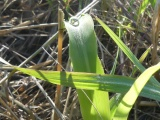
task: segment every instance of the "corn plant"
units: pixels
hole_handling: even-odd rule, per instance
[[[114,75],[105,75],[101,64],[97,54],[97,50],[96,35],[94,30],[94,26],[92,18],[87,13],[78,18],[72,17],[69,22],[65,22],[66,29],[69,35],[69,44],[70,42],[69,51],[69,56],[72,62],[74,72],[67,72],[47,71],[35,70],[15,67],[15,69],[20,70],[20,71],[46,81],[56,84],[73,87],[77,89],[81,110],[82,115],[84,120],[90,120],[88,119],[97,120],[112,120],[110,119],[119,120],[126,120],[132,107],[138,96],[142,96],[156,100],[160,100],[160,86],[156,79],[152,76],[156,71],[160,69],[160,64],[154,65],[156,66],[151,67],[146,70],[143,66],[130,50],[111,29],[98,18],[95,18],[111,37],[119,47],[142,73],[137,79],[129,77]],[[108,92],[112,92],[119,93],[114,95],[110,100],[108,96]]]
[[[78,17],[71,17],[69,22],[64,21],[67,32],[69,36],[69,56],[71,59],[73,70],[73,72],[69,72],[47,71],[37,70],[15,67],[14,68],[29,75],[31,75],[54,84],[62,85],[71,87],[76,88],[78,95],[82,116],[84,120],[127,120],[129,113],[135,102],[138,96],[141,96],[159,101],[160,99],[160,84],[152,75],[160,69],[160,65],[159,63],[147,69],[139,62],[143,61],[145,57],[149,53],[150,49],[149,47],[139,60],[136,57],[126,45],[122,41],[102,20],[95,16],[96,21],[103,27],[106,32],[112,39],[116,43],[119,48],[117,52],[117,56],[114,65],[112,69],[111,74],[104,74],[103,68],[99,59],[97,51],[97,46],[96,35],[94,29],[94,24],[91,16],[87,14],[84,14]],[[126,76],[114,75],[115,68],[119,50],[120,48],[128,58],[134,65],[132,74],[134,74],[137,69],[142,73],[139,77],[135,78],[128,77]],[[154,6],[156,0],[144,0],[139,8],[137,12],[137,16],[134,16],[138,23],[140,16],[146,9],[149,3]],[[109,98],[108,92],[112,92],[116,93],[110,100]],[[133,5],[134,0],[129,4]],[[129,27],[127,26],[122,26],[123,27]],[[102,0],[104,3],[106,1]],[[130,10],[130,8],[127,9]]]

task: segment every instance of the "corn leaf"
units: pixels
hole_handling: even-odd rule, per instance
[[[54,84],[62,85],[79,89],[94,90],[108,91],[110,92],[121,93],[125,94],[130,88],[133,84],[135,80],[134,78],[117,75],[104,75],[92,73],[76,72],[68,72],[50,71],[36,70],[32,69],[15,67],[15,69],[16,69],[22,72],[31,76],[34,76],[39,79],[47,81]],[[140,97],[141,96],[159,101],[160,101],[160,86],[158,85],[151,85],[148,83],[147,83],[140,93]]]
[[[92,19],[90,15],[85,14],[79,18],[72,17],[69,22],[65,22],[65,24],[67,31],[69,35],[69,55],[71,59],[71,61],[73,65],[73,70],[76,72],[86,72],[104,74],[103,68],[98,57],[97,52],[97,45],[96,36],[94,30],[94,24]],[[84,120],[90,120],[88,119],[94,120],[92,119],[97,120],[101,119],[108,120],[110,119],[110,112],[109,99],[108,92],[101,91],[95,90],[85,90],[77,89],[78,96],[80,104],[82,115]]]
[[[160,63],[147,69],[139,76],[129,90],[125,95],[121,101],[117,108],[117,110],[115,114],[114,120],[127,120],[127,118],[132,107],[140,93],[145,85],[153,74],[160,69]]]

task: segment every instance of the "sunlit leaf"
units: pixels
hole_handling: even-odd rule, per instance
[[[73,72],[66,72],[52,71],[48,71],[36,70],[24,68],[14,67],[18,70],[26,74],[33,76],[42,80],[44,80],[54,84],[62,85],[79,89],[94,90],[108,91],[112,92],[121,93],[126,93],[134,83],[135,79],[128,77],[117,75],[103,75],[91,73]],[[148,83],[147,83],[140,94],[140,95],[144,97],[149,98],[160,101],[160,86],[158,85],[151,85]]]
[[[153,74],[160,69],[160,63],[147,69],[139,76],[129,90],[125,95],[118,106],[117,110],[115,114],[114,120],[126,120],[132,107],[140,93],[145,85]]]
[[[96,36],[94,30],[94,24],[92,18],[87,13],[79,18],[73,17],[71,17],[69,22],[65,22],[65,24],[67,31],[69,35],[69,55],[71,59],[72,65],[73,63],[73,70],[76,72],[84,72],[97,73],[104,74],[104,72],[102,66],[98,57],[97,48]],[[106,119],[104,120],[110,119],[110,112],[109,99],[108,92],[100,91],[96,91],[98,90],[93,91],[77,89],[78,96],[80,104],[82,115],[84,120],[95,119]],[[84,83],[82,84],[85,84],[85,80]]]

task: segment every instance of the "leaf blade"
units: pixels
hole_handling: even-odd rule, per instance
[[[79,18],[72,17],[69,22],[65,22],[65,24],[67,31],[69,35],[69,45],[70,43],[69,50],[69,55],[71,59],[71,61],[73,65],[73,70],[77,72],[87,72],[104,74],[103,68],[97,55],[97,49],[96,36],[94,30],[94,24],[92,18],[87,13]],[[108,92],[101,91],[95,90],[94,91],[88,90],[83,90],[77,89],[82,115],[84,120],[93,119],[98,119],[96,120],[102,119],[106,119],[110,120],[110,114],[109,99]],[[85,84],[85,80],[84,83],[82,84]]]
[[[147,69],[139,76],[129,90],[125,95],[118,106],[118,107],[115,114],[114,120],[120,120],[118,119],[125,120],[126,120],[132,107],[140,93],[145,85],[153,74],[160,69],[160,63]]]
[[[114,41],[121,49],[132,62],[142,73],[145,69],[145,68],[139,61],[136,57],[131,51],[120,39],[106,24],[101,20],[97,17],[96,18],[96,19],[99,23],[110,36]],[[160,84],[155,78],[151,77],[150,82],[149,80],[150,84],[156,84],[160,85]]]
[[[123,94],[127,92],[135,80],[134,78],[116,75],[102,75],[93,73],[75,72],[66,72],[52,71],[34,70],[32,69],[15,67],[15,69],[16,69],[24,73],[29,75],[34,76],[39,79],[47,81],[53,84],[57,84],[66,86],[81,89],[94,90],[111,91],[109,92],[123,93]],[[160,86],[158,85],[151,85],[148,83],[147,83],[140,94],[140,95],[144,97],[149,98],[160,101]]]

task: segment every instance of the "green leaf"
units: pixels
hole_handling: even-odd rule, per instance
[[[98,18],[96,16],[96,19],[101,25],[104,29],[110,36],[118,46],[118,47],[122,48],[121,49],[126,55],[133,63],[142,73],[145,69],[143,65],[142,65],[136,57],[131,51],[122,41],[108,26],[102,21]],[[155,84],[160,85],[160,83],[154,78],[152,76],[149,82],[151,84]]]
[[[155,5],[157,0],[149,0],[153,8],[154,8]]]
[[[143,13],[149,4],[150,2],[150,0],[143,0],[143,1],[138,10],[138,16]]]
[[[111,115],[111,119],[113,117],[120,102],[121,102],[122,98],[124,95],[125,94],[116,94],[110,99],[110,103]],[[149,47],[142,55],[139,60],[140,62],[141,63],[142,63],[150,51],[151,49],[151,47]],[[137,70],[136,66],[135,68],[134,66],[133,71],[131,76],[133,76]]]
[[[125,95],[118,106],[117,110],[115,114],[114,120],[127,120],[127,118],[132,107],[140,93],[144,87],[145,85],[153,74],[160,69],[160,63],[147,69],[139,76],[129,90]]]
[[[118,106],[124,96],[124,94],[118,93],[114,94],[114,95],[110,100],[110,106],[111,114],[111,118],[113,118],[117,109]]]
[[[32,69],[15,67],[15,69],[16,69],[22,72],[31,76],[34,76],[39,79],[47,81],[54,84],[62,85],[79,89],[94,90],[108,91],[111,92],[121,93],[125,94],[130,88],[133,84],[135,80],[134,78],[117,75],[104,75],[92,73],[76,72],[68,72],[50,71],[34,70]],[[151,85],[148,83],[147,83],[141,92],[140,95],[141,96],[159,101],[160,101],[160,86],[158,85]]]
[[[139,62],[142,63],[147,56],[151,50],[151,47],[149,47],[141,56],[139,59]],[[136,72],[137,70],[137,67],[134,67],[132,72],[132,76],[131,74],[132,77]]]
[[[94,24],[92,18],[88,15],[87,14],[80,17],[81,18],[72,17],[69,22],[65,22],[65,24],[67,31],[69,35],[69,55],[71,59],[71,61],[73,65],[73,70],[76,72],[84,72],[97,73],[104,74],[103,68],[97,55],[97,47],[96,36],[94,30]],[[109,99],[108,92],[100,91],[96,90],[94,91],[77,89],[78,96],[80,104],[82,115],[84,120],[90,120],[88,119],[95,120],[103,119],[106,120],[110,120],[110,112]],[[82,84],[85,84],[85,80],[84,83]]]

